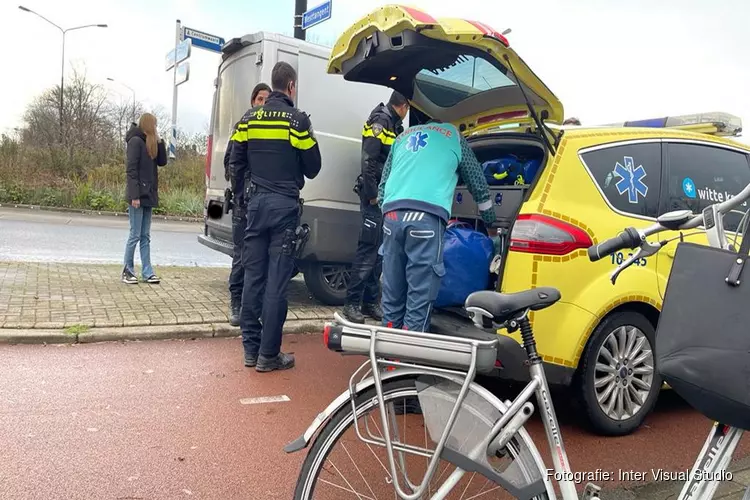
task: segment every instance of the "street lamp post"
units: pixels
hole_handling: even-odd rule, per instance
[[[64,80],[65,58],[65,42],[67,32],[92,27],[107,28],[107,24],[91,24],[78,26],[65,29],[54,23],[40,14],[19,4],[18,8],[23,11],[36,15],[59,30],[62,34],[61,69],[60,101],[59,105],[60,135],[60,140],[62,144],[64,126],[63,128],[64,97]]]
[[[136,101],[136,96],[135,92],[131,87],[124,83],[120,81],[118,81],[112,78],[108,77],[107,80],[121,85],[128,89],[132,94],[132,100],[133,102],[131,116],[131,121],[135,123]]]

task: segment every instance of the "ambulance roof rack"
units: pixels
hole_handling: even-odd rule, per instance
[[[636,127],[659,128],[671,128],[719,136],[739,136],[742,131],[742,123],[740,118],[729,113],[717,112],[709,112],[641,120],[629,121],[606,125],[608,127]]]

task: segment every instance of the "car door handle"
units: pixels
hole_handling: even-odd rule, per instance
[[[674,259],[676,251],[676,245],[671,245],[665,249],[665,255],[671,259]]]

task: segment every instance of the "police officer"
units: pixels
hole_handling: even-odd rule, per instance
[[[229,322],[233,326],[240,326],[240,312],[244,275],[241,256],[246,224],[244,185],[245,178],[241,179],[241,184],[236,184],[234,178],[229,169],[229,162],[233,143],[230,136],[224,157],[225,179],[230,182],[231,188],[230,193],[225,193],[233,198],[232,217],[233,254],[231,271],[229,278],[230,306]],[[256,107],[264,104],[271,91],[270,87],[264,83],[259,83],[253,90],[251,96],[251,107]]]
[[[300,205],[299,194],[307,178],[314,179],[321,169],[321,156],[309,116],[294,107],[297,79],[296,71],[287,62],[278,62],[272,70],[272,91],[264,105],[250,109],[239,122],[232,137],[233,143],[229,164],[237,184],[249,172],[249,182],[246,187],[247,199],[247,223],[241,260],[245,270],[240,319],[245,366],[254,366],[259,373],[292,368],[295,362],[293,355],[280,352],[282,332],[288,309],[287,290],[294,268],[295,231],[299,224]]]
[[[357,179],[355,191],[360,195],[362,224],[345,306],[342,312],[345,317],[353,322],[364,323],[364,317],[368,316],[378,321],[382,320],[382,311],[379,304],[380,288],[380,277],[382,269],[382,257],[377,253],[382,240],[382,215],[377,202],[378,186],[380,182],[383,168],[394,140],[403,130],[402,121],[408,112],[409,106],[407,99],[398,92],[394,90],[387,104],[380,103],[371,113],[362,131],[361,175]]]

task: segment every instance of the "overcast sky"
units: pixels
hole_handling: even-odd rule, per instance
[[[744,0],[582,0],[525,2],[517,0],[413,0],[409,2],[436,17],[459,17],[481,21],[500,31],[511,27],[510,44],[562,101],[566,116],[578,116],[585,125],[700,112],[719,111],[734,113],[750,126],[750,1]],[[74,67],[86,72],[91,80],[106,87],[115,99],[130,99],[132,94],[126,87],[107,81],[109,76],[133,88],[139,100],[171,109],[171,74],[164,70],[165,54],[174,46],[175,20],[180,18],[184,25],[228,39],[262,30],[292,34],[294,0],[215,0],[20,0],[22,4],[65,28],[92,23],[107,23],[108,29],[91,28],[68,33],[65,58],[67,75]],[[34,96],[60,81],[60,32],[34,15],[18,10],[18,0],[0,0],[0,131],[20,125],[24,108]],[[206,128],[219,55],[193,47],[190,81],[179,87],[178,126],[192,133]],[[350,23],[387,1],[333,0],[333,19],[309,30],[312,36],[330,45]],[[750,133],[739,140],[750,144]],[[320,1],[309,0],[310,7]]]

